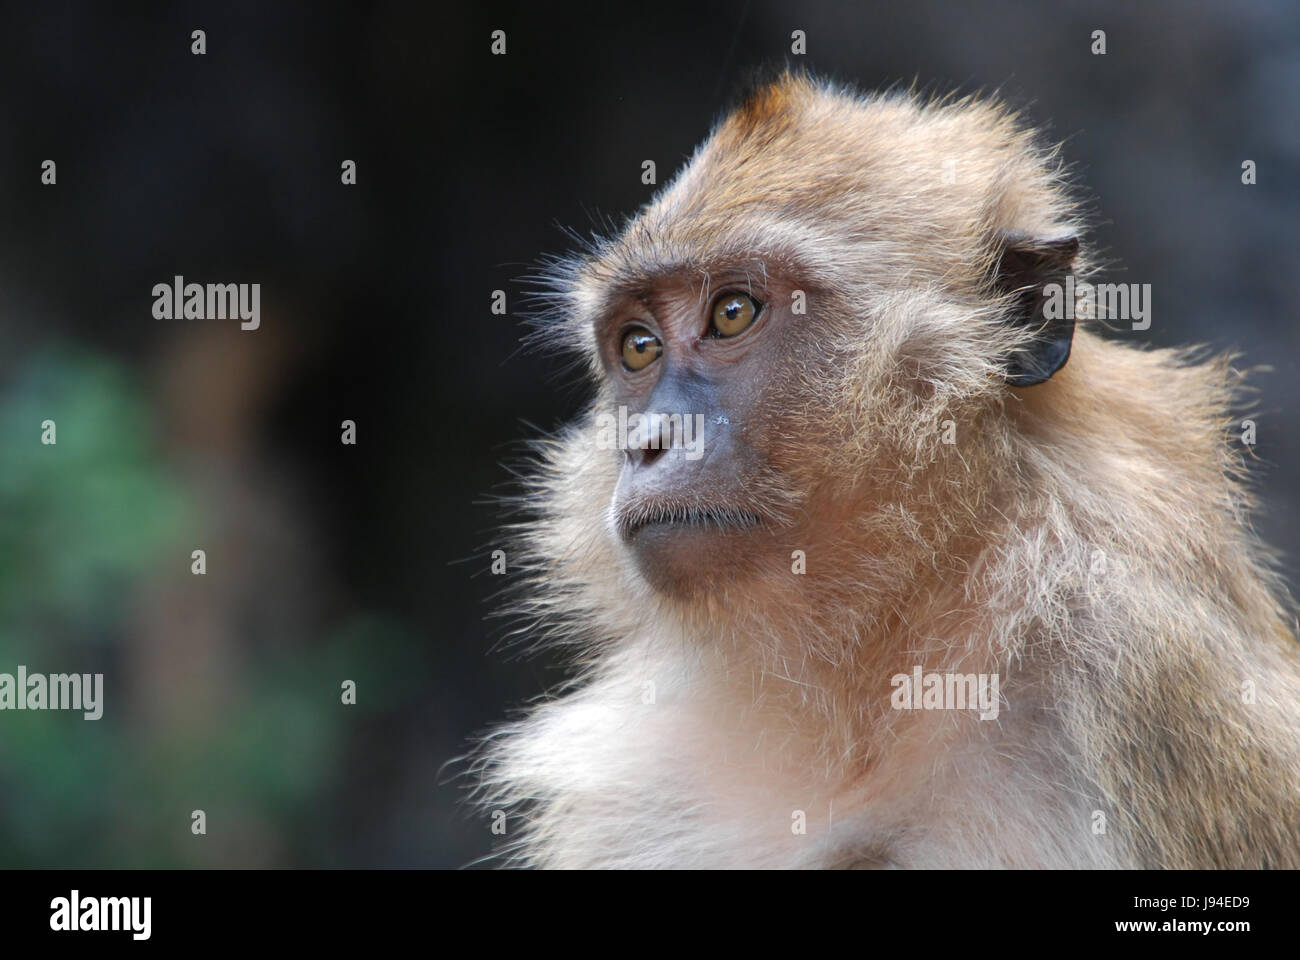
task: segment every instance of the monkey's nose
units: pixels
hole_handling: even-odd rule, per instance
[[[648,467],[660,459],[676,442],[670,418],[652,415],[649,423],[643,425],[643,431],[636,445],[629,447],[626,451],[630,461],[635,467]]]

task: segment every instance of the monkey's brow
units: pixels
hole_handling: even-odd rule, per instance
[[[687,278],[699,284],[705,292],[721,282],[741,280],[752,285],[766,285],[770,277],[777,276],[793,281],[808,274],[808,267],[799,257],[787,252],[759,253],[749,250],[731,255],[723,253],[714,255],[618,266],[601,281],[608,300],[624,297],[645,297],[655,286],[669,280]]]

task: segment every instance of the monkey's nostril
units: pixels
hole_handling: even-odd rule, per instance
[[[633,452],[635,456],[641,466],[649,466],[662,456],[665,451],[661,445],[656,447],[647,447]]]

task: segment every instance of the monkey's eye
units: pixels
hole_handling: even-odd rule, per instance
[[[736,336],[752,325],[762,306],[748,295],[741,293],[727,293],[718,297],[714,302],[711,312],[710,324],[715,336],[724,337]]]
[[[644,328],[639,327],[630,330],[624,335],[621,348],[622,359],[626,368],[634,372],[643,369],[648,366],[661,355],[663,347],[659,338]]]

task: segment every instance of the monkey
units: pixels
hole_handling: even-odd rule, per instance
[[[1000,99],[894,90],[871,95],[788,70],[723,117],[674,179],[618,230],[548,264],[530,342],[574,354],[595,388],[578,419],[538,443],[512,528],[521,572],[512,609],[520,636],[560,652],[573,667],[567,684],[482,738],[470,764],[477,802],[508,813],[501,856],[508,865],[560,868],[1300,868],[1300,660],[1290,599],[1273,555],[1249,524],[1256,502],[1231,420],[1247,386],[1233,359],[1201,348],[1139,348],[1087,316],[1060,317],[1046,307],[1053,285],[1096,274],[1083,205],[1060,150]],[[684,434],[700,424],[692,457]]]

